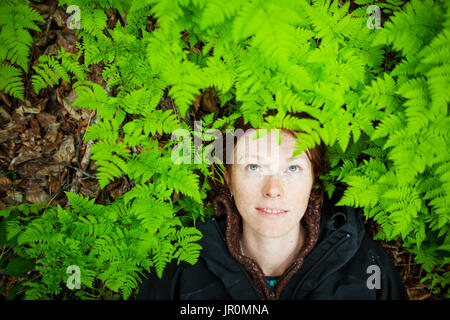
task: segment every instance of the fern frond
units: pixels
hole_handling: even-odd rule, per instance
[[[129,151],[123,143],[115,144],[110,144],[104,141],[100,141],[92,146],[91,151],[91,159],[96,160],[95,164],[99,166],[97,176],[99,180],[100,187],[103,188],[110,182],[117,178],[122,176],[126,172],[127,168],[127,163],[120,157],[129,158]]]
[[[78,97],[73,103],[72,106],[77,106],[91,110],[96,110],[98,116],[105,120],[110,120],[114,119],[116,111],[115,99],[109,97],[103,88],[98,84],[92,82],[90,81],[80,80],[72,85]],[[125,115],[123,111],[117,113],[115,123],[119,121],[116,119],[122,119],[122,122]],[[92,85],[92,88],[88,87]]]
[[[172,260],[175,249],[173,245],[169,242],[164,242],[159,244],[153,254],[152,260],[153,260],[157,276],[161,279],[163,271],[168,262]]]
[[[0,50],[0,61],[9,60],[12,64],[16,64],[22,68],[25,72],[28,72],[28,64],[29,48],[33,41],[32,37],[27,29],[38,31],[41,29],[36,24],[36,22],[45,23],[44,19],[39,14],[35,9],[28,6],[29,2],[17,1],[2,2],[0,6],[0,43],[2,43]]]
[[[95,199],[89,199],[80,195],[65,191],[65,193],[71,206],[73,211],[79,213],[88,213],[93,215],[97,215],[104,210],[104,206],[96,204],[95,203]]]
[[[379,190],[378,185],[374,184],[372,180],[367,177],[363,176],[349,176],[342,180],[349,185],[349,188],[345,190],[344,194],[340,201],[335,205],[345,205],[355,207],[372,207],[376,205],[379,197]]]
[[[37,74],[32,76],[32,83],[36,94],[39,94],[40,90],[48,86],[52,87],[59,83],[59,79],[61,78],[67,82],[70,82],[70,79],[66,71],[55,57],[42,55],[38,59],[39,64],[33,67]]]
[[[202,234],[195,228],[189,227],[182,227],[173,235],[172,240],[176,242],[175,248],[177,249],[172,258],[178,258],[178,263],[181,261],[185,261],[193,265],[196,263],[199,256],[202,248],[199,244],[194,243],[202,238]]]
[[[6,64],[0,64],[0,90],[4,90],[4,92],[10,95],[23,101],[24,99],[24,87],[22,82],[22,78],[20,77],[22,73],[20,70],[13,66]]]

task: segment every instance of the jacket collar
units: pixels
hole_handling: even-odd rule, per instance
[[[225,234],[226,223],[224,218],[220,219],[212,218],[206,223],[198,225],[198,229],[202,232],[203,236],[199,243],[203,248],[201,252],[200,258],[204,260],[208,266],[209,270],[217,276],[222,282],[233,300],[237,300],[241,299],[248,300],[258,300],[260,297],[251,279],[242,265],[237,262],[230,254],[226,245]]]
[[[344,266],[353,257],[360,247],[365,234],[364,226],[358,214],[353,207],[341,207],[321,223],[321,232],[318,243],[316,246],[306,258],[303,266],[296,274],[283,293],[282,297],[286,299],[292,298],[298,299],[306,296],[324,279]]]

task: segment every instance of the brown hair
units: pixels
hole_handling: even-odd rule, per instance
[[[325,144],[321,141],[318,145],[311,149],[306,150],[306,154],[312,165],[313,175],[313,190],[316,189],[317,195],[316,204],[322,204],[324,195],[324,190],[322,182],[319,178],[322,174],[324,174],[328,166],[326,159],[326,152],[327,152]],[[244,119],[241,115],[234,123],[235,130],[242,129],[244,132],[249,129],[256,129],[249,122],[245,124]],[[288,114],[301,119],[315,119],[307,113],[303,112],[299,113],[294,113]],[[290,134],[295,138],[297,138],[296,133],[307,133],[301,130],[289,130],[282,128],[283,131]],[[224,165],[227,172],[231,172],[232,165],[233,161],[226,161]],[[235,137],[235,132],[232,132],[233,138],[233,148],[234,148],[239,137]],[[225,144],[224,152],[228,158],[231,153],[226,151],[227,145]],[[269,113],[264,116],[264,118],[275,113],[269,109]],[[230,135],[230,133],[226,133],[225,136]],[[231,148],[231,144],[227,146]],[[225,181],[225,186],[228,187]]]

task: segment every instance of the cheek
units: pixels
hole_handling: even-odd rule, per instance
[[[261,183],[257,181],[254,181],[250,179],[243,179],[241,180],[234,181],[238,182],[233,186],[235,197],[235,201],[236,199],[240,200],[241,205],[242,204],[247,204],[256,198],[260,192],[260,187]]]

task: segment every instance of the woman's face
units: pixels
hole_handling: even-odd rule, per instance
[[[257,130],[251,129],[239,138],[234,148],[234,162],[231,166],[231,172],[225,172],[225,179],[233,195],[238,210],[242,217],[244,224],[255,232],[266,237],[279,237],[285,235],[294,228],[299,228],[299,223],[306,211],[313,182],[312,165],[305,152],[291,159],[295,149],[295,138],[282,130],[274,129],[264,136],[256,140],[252,139]],[[279,146],[277,132],[281,135],[282,142]]]

